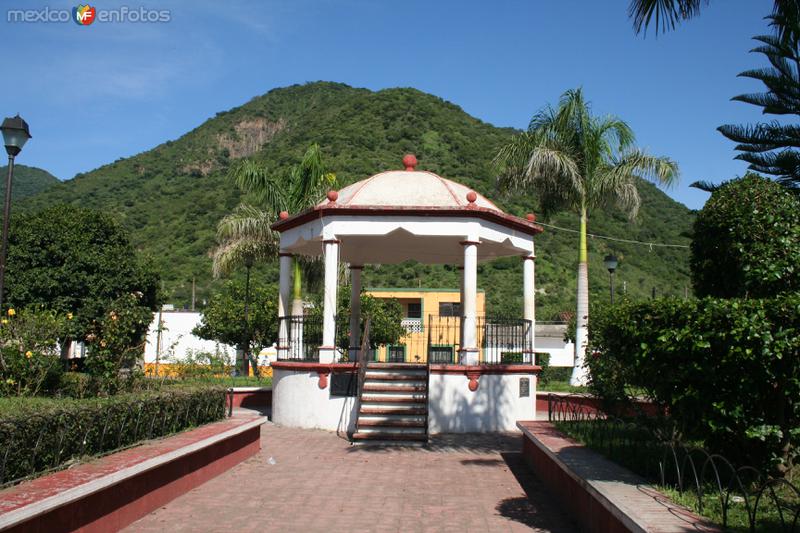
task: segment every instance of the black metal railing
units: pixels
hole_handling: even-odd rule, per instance
[[[303,361],[319,361],[319,348],[322,344],[323,326],[322,316],[299,315],[279,318],[278,331],[278,360]]]
[[[738,467],[723,456],[683,442],[679,433],[670,427],[668,421],[655,422],[652,418],[647,422],[628,416],[621,418],[606,413],[592,404],[587,404],[585,396],[561,395],[549,394],[548,399],[548,417],[558,428],[604,454],[611,459],[647,478],[677,498],[679,503],[693,507],[699,514],[712,515],[726,529],[737,531],[769,531],[800,532],[800,486],[784,477],[774,477],[764,471],[748,466]]]
[[[462,330],[465,319],[459,316],[428,315],[423,321],[425,327],[409,331],[396,343],[383,346],[372,346],[367,354],[369,360],[381,362],[394,362],[442,364],[458,364],[468,362],[461,360],[460,353],[463,342]],[[475,320],[475,339],[477,354],[471,362],[486,364],[533,364],[532,328],[534,324],[530,320],[478,316]],[[278,360],[319,361],[319,348],[322,344],[322,317],[307,315],[279,318]],[[338,334],[334,336],[339,354],[338,359],[354,360],[358,347],[349,347],[349,316],[338,316],[335,322]]]

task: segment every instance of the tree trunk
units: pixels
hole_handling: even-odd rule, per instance
[[[587,217],[586,208],[582,206],[580,224],[580,244],[578,270],[576,322],[574,367],[570,382],[574,386],[582,386],[587,384],[589,376],[588,369],[585,365],[588,337],[587,333],[589,313],[588,278],[587,226]]]

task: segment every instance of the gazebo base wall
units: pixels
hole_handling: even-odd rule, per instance
[[[429,433],[517,432],[516,422],[520,420],[534,420],[536,416],[536,380],[539,367],[518,365],[478,365],[465,367],[458,365],[432,365],[429,382],[429,406],[428,423]]]
[[[285,366],[298,366],[294,369],[273,367],[273,385],[272,418],[274,423],[288,427],[309,428],[345,432],[351,432],[355,429],[356,413],[356,397],[335,397],[330,394],[329,378],[332,367],[340,365],[318,364],[313,368],[311,363],[289,363]],[[341,365],[351,368],[355,365]],[[308,369],[303,365],[309,365]]]

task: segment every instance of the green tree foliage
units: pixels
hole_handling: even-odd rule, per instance
[[[683,21],[691,19],[699,15],[704,4],[710,4],[710,0],[631,0],[628,10],[630,17],[633,21],[635,33],[639,33],[647,30],[651,24],[655,26],[656,33],[674,29],[677,24]],[[772,14],[786,20],[797,20],[800,13],[800,8],[797,0],[774,0]],[[780,29],[778,35],[785,37],[788,29],[785,27]]]
[[[762,44],[753,50],[764,55],[769,63],[769,67],[744,71],[739,76],[761,81],[766,88],[765,92],[739,95],[732,99],[761,107],[764,115],[792,116],[795,120],[800,116],[800,102],[796,99],[800,88],[800,23],[795,19],[793,23],[793,38],[783,39],[776,35],[762,35],[754,38]],[[738,143],[736,148],[740,153],[735,158],[748,162],[751,170],[777,177],[778,181],[789,187],[800,189],[800,152],[797,148],[800,144],[800,127],[796,124],[775,121],[750,125],[723,125],[717,129],[729,139]],[[772,26],[781,27],[781,18],[772,16]]]
[[[122,300],[133,303],[124,305],[142,308],[130,311],[142,316],[155,310],[158,302],[157,291],[159,276],[149,262],[142,259],[131,244],[127,232],[110,216],[93,210],[64,205],[59,205],[39,212],[13,218],[9,242],[7,268],[7,304],[12,307],[40,306],[62,314],[70,313],[72,317],[68,324],[67,335],[73,339],[84,340],[96,330]],[[132,344],[139,344],[139,339],[131,338]]]
[[[481,122],[446,100],[412,89],[388,89],[375,92],[334,83],[320,82],[275,89],[236,108],[218,114],[181,137],[129,158],[122,159],[58,184],[40,194],[21,201],[17,212],[65,203],[109,211],[130,231],[132,244],[152,257],[164,280],[166,300],[180,307],[191,302],[192,279],[196,277],[198,302],[208,298],[225,280],[213,279],[208,251],[216,246],[216,224],[242,201],[252,201],[227,178],[230,167],[243,159],[251,160],[277,179],[280,188],[288,188],[290,173],[314,142],[325,153],[325,167],[336,175],[340,188],[381,171],[400,168],[403,154],[416,153],[420,168],[463,183],[490,198],[506,211],[521,216],[534,211],[542,221],[570,228],[578,227],[578,216],[566,210],[544,219],[534,193],[502,194],[496,190],[497,172],[491,160],[517,131]],[[622,261],[617,275],[621,290],[624,284],[631,297],[645,298],[655,285],[659,294],[681,294],[689,282],[688,253],[682,249],[653,248],[589,239],[589,285],[592,298],[606,298],[608,277],[601,258],[612,249]],[[642,199],[640,215],[633,225],[617,211],[595,211],[588,231],[649,242],[688,244],[693,212],[644,181],[637,186]],[[573,273],[578,235],[548,229],[537,238],[537,318],[546,319],[575,306],[576,281]],[[459,288],[456,265],[407,264],[364,267],[364,286],[417,286]],[[522,263],[515,257],[479,265],[479,286],[487,289],[487,311],[522,312]],[[278,281],[278,262],[253,267],[253,276],[269,282]],[[234,148],[248,144],[250,149],[238,153]]]
[[[370,317],[370,346],[375,347],[398,343],[401,338],[406,334],[406,330],[401,324],[403,317],[402,305],[395,299],[378,298],[362,293],[360,297],[361,301],[361,326],[362,332],[367,317]],[[338,293],[337,312],[336,316],[337,324],[337,345],[342,348],[349,348],[350,322],[350,292],[349,287],[341,287]],[[322,324],[323,307],[321,302],[316,302],[309,314],[310,318]]]
[[[251,340],[250,351],[257,354],[264,348],[270,346],[277,341],[278,324],[277,319],[277,292],[274,286],[251,281],[250,292],[250,303],[248,311],[248,324],[244,319],[245,293],[245,284],[238,280],[232,280],[225,283],[219,291],[213,295],[207,306],[203,309],[201,322],[192,332],[199,337],[238,347],[244,350],[248,336]]]
[[[749,173],[743,178],[726,183],[714,192],[696,218],[694,226],[694,237],[691,247],[691,266],[694,289],[699,296],[763,298],[790,291],[800,291],[800,199],[780,185],[766,178]]]
[[[615,205],[632,220],[638,213],[641,202],[637,187],[638,180],[647,179],[666,185],[676,182],[678,174],[677,164],[667,158],[652,156],[635,147],[634,133],[626,123],[614,117],[592,117],[589,103],[584,99],[581,89],[565,92],[557,109],[548,106],[534,116],[527,131],[513,138],[511,142],[501,149],[497,158],[503,169],[502,184],[507,188],[532,190],[536,192],[545,213],[566,209],[570,209],[580,216],[580,237],[578,259],[575,374],[572,381],[575,386],[584,384],[583,368],[589,312],[587,226],[589,210]]]
[[[700,439],[709,447],[740,463],[758,466],[770,464],[780,473],[788,472],[796,459],[800,442],[800,294],[795,293],[769,299],[662,299],[646,303],[617,305],[593,316],[591,326],[591,347],[594,354],[588,358],[592,379],[590,387],[607,400],[624,399],[630,387],[642,392],[667,409],[687,440]]]
[[[38,168],[19,164],[15,164],[12,186],[12,200],[15,204],[17,200],[37,194],[60,182],[57,178],[45,170]],[[0,203],[4,202],[5,194],[5,181],[8,170],[8,166],[0,166],[0,178],[2,185],[0,188]]]

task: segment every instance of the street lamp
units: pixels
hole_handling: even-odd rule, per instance
[[[618,265],[618,261],[617,257],[612,254],[604,256],[604,264],[609,272],[610,278],[610,302],[613,306],[614,290],[614,274],[616,269]]]
[[[13,171],[15,158],[20,152],[27,140],[31,138],[28,124],[17,114],[14,118],[4,118],[1,128],[5,147],[9,157],[4,208],[2,235],[2,250],[0,254],[0,310],[2,310],[4,291],[4,281],[5,275],[11,201]]]

